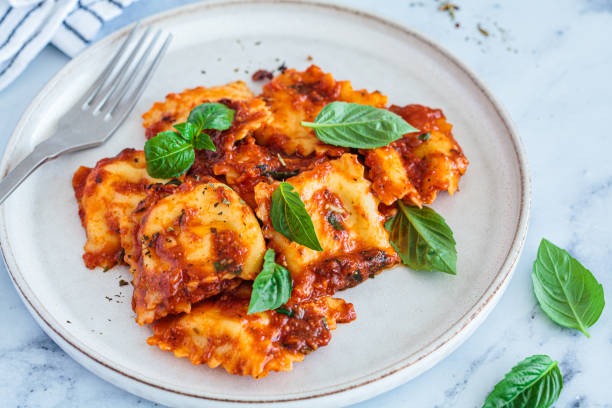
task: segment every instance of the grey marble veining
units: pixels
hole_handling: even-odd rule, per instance
[[[591,339],[575,331],[558,327],[544,316],[532,294],[530,273],[540,239],[544,237],[567,249],[595,274],[604,287],[607,299],[612,291],[612,163],[610,156],[612,148],[612,0],[544,0],[536,2],[501,0],[493,2],[455,1],[460,8],[454,18],[438,10],[439,0],[408,1],[340,0],[335,3],[373,12],[413,28],[449,50],[476,73],[508,111],[525,145],[532,181],[533,200],[529,233],[513,279],[498,305],[482,325],[462,346],[432,369],[402,386],[355,406],[359,408],[390,407],[479,407],[497,381],[517,362],[532,354],[547,354],[558,361],[566,383],[556,407],[579,408],[612,408],[612,322],[610,306],[606,307],[598,323],[590,329]],[[38,327],[25,308],[5,272],[0,270],[0,407],[54,407],[75,406],[108,407],[157,406],[111,385],[89,373],[58,348]],[[66,63],[68,59],[49,47],[37,58],[20,79],[0,94],[1,145],[3,149],[13,128],[30,101],[52,75]],[[138,18],[188,2],[175,0],[163,2],[140,1],[104,29],[108,33]]]

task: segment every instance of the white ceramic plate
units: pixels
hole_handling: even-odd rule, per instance
[[[336,7],[296,2],[231,2],[190,5],[149,19],[143,24],[160,26],[174,33],[174,43],[133,113],[110,141],[100,148],[61,157],[41,167],[6,202],[2,210],[2,250],[15,286],[44,330],[77,361],[106,380],[143,397],[171,405],[190,406],[219,406],[242,402],[266,405],[281,403],[293,406],[335,406],[356,402],[390,389],[425,371],[458,346],[475,329],[496,303],[508,282],[526,234],[529,202],[528,180],[521,147],[504,114],[472,74],[440,48],[411,31],[375,17]],[[339,79],[351,79],[356,88],[379,89],[395,104],[419,103],[444,109],[471,164],[460,185],[461,191],[451,198],[443,193],[434,205],[454,230],[459,257],[456,277],[440,273],[418,273],[398,267],[339,295],[354,303],[359,319],[335,331],[330,345],[308,356],[289,373],[274,373],[260,381],[228,375],[224,370],[197,366],[145,344],[150,329],[134,324],[131,308],[131,286],[119,287],[119,279],[131,279],[126,268],[116,268],[105,273],[85,269],[81,257],[85,236],[77,215],[77,207],[71,186],[71,176],[80,164],[91,166],[100,158],[115,155],[126,146],[142,147],[144,140],[139,116],[155,101],[163,99],[166,93],[200,85],[215,85],[242,78],[250,83],[250,75],[259,68],[273,69],[285,62],[288,67],[307,68],[309,58]],[[3,174],[52,132],[56,121],[98,73],[125,34],[124,30],[98,43],[66,66],[41,92],[24,115],[11,138],[1,168]]]

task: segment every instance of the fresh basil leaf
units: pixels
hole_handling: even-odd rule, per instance
[[[253,283],[252,293],[247,313],[250,314],[278,308],[289,300],[292,289],[292,285],[291,276],[287,269],[275,263],[275,251],[269,248],[264,255],[264,263],[261,271],[255,279]]]
[[[457,256],[456,245],[452,231],[443,218],[432,209],[427,207],[420,208],[406,205],[398,201],[398,213],[386,223],[385,228],[390,232],[390,243],[396,251],[405,265],[415,270],[438,271],[456,275],[456,260]]]
[[[206,149],[214,151],[217,149],[208,134],[202,132],[207,129],[225,130],[230,127],[234,118],[235,111],[220,103],[207,103],[196,106],[190,113],[187,122],[175,124],[176,132],[169,131],[160,133],[145,143],[145,156],[147,160],[147,171],[151,177],[166,178],[176,177],[184,173],[192,166],[195,159],[194,149]]]
[[[183,123],[174,125],[175,129],[179,131],[182,137],[193,145],[195,149],[200,150],[204,149],[214,151],[216,151],[216,147],[208,134],[202,132],[200,128],[191,122],[187,122]]]
[[[191,166],[195,159],[195,154],[192,144],[184,139],[176,132],[167,131],[160,133],[146,142],[144,148],[145,155],[147,163],[147,172],[151,177],[160,178],[171,178],[176,177],[186,172]]]
[[[587,328],[591,326],[599,319],[605,304],[603,288],[590,271],[574,258],[565,250],[558,247],[546,239],[542,239],[533,268],[532,278],[535,295],[544,313],[556,323],[562,326],[579,330],[590,338]]]
[[[188,120],[200,129],[200,131],[207,129],[224,130],[228,129],[231,125],[234,119],[235,111],[220,103],[205,103],[195,107],[190,113]]]
[[[388,145],[392,142],[401,138],[404,134],[419,131],[398,115],[387,110],[354,103],[338,102],[333,102],[326,105],[317,116],[314,122],[301,122],[302,126],[313,128],[318,138],[325,143],[331,145],[354,148],[375,148]]]
[[[179,123],[172,126],[178,131],[178,132],[182,138],[189,142],[193,140],[194,135],[198,133],[198,129],[194,124],[187,122],[183,122],[185,123]]]
[[[512,368],[495,387],[484,402],[483,408],[530,408],[534,407],[541,408],[551,407],[557,400],[563,387],[563,379],[557,362],[545,355],[534,355],[525,359]]]
[[[306,210],[304,203],[292,185],[286,182],[281,182],[272,195],[270,215],[274,229],[292,241],[317,251],[323,250],[317,237],[312,220]]]
[[[214,151],[216,151],[216,147],[212,141],[209,135],[205,133],[200,133],[194,137],[193,142],[194,148],[200,150],[204,149]]]
[[[334,212],[330,212],[326,217],[326,219],[335,230],[340,231],[344,230],[344,227],[337,213]]]

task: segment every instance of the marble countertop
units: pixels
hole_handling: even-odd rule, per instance
[[[556,406],[569,408],[612,407],[611,369],[612,351],[612,314],[607,307],[587,338],[578,332],[558,327],[544,316],[533,295],[530,274],[539,241],[544,237],[567,249],[596,275],[607,294],[612,293],[612,242],[610,238],[612,198],[612,137],[609,123],[612,118],[612,0],[544,0],[535,3],[501,0],[493,2],[455,1],[459,8],[454,17],[438,9],[440,1],[381,2],[374,0],[339,0],[333,2],[380,15],[416,30],[443,46],[475,72],[507,110],[525,144],[532,182],[532,207],[530,225],[525,246],[512,281],[496,308],[468,340],[434,368],[402,386],[355,406],[359,408],[409,406],[414,407],[479,407],[496,382],[517,362],[531,354],[547,354],[559,361],[564,378],[564,388]],[[134,396],[98,378],[71,359],[39,328],[22,303],[5,271],[0,272],[0,405],[8,407],[103,406],[122,407],[158,405]],[[46,47],[17,81],[0,93],[0,121],[4,129],[0,137],[0,145],[3,150],[18,119],[33,98],[50,78],[69,61],[53,47]],[[189,2],[176,0],[162,2],[141,0],[104,28],[104,35],[145,16]]]

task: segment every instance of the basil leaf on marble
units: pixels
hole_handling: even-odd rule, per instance
[[[419,131],[398,115],[385,109],[381,109],[366,105],[343,102],[333,102],[328,104],[322,109],[313,122],[301,122],[302,126],[313,128],[318,138],[325,143],[331,145],[354,148],[375,148],[385,146],[396,140],[400,139],[404,134]]]
[[[398,213],[385,223],[385,227],[389,232],[390,242],[400,257],[403,264],[415,270],[438,271],[456,275],[456,261],[457,257],[456,244],[452,231],[442,216],[429,207],[423,207],[407,206],[398,200]]]
[[[563,387],[563,378],[557,362],[545,355],[533,355],[523,360],[510,370],[500,382],[496,385],[483,404],[483,408],[550,408],[558,398]]]
[[[277,309],[288,301],[290,297],[292,289],[292,282],[290,273],[287,269],[275,263],[275,251],[269,248],[264,255],[264,263],[261,271],[255,279],[253,283],[253,287],[247,314],[250,314],[264,311]]]
[[[546,239],[542,239],[538,249],[537,257],[533,265],[532,280],[535,295],[544,313],[556,323],[564,327],[577,329],[590,338],[587,328],[592,326],[599,318],[603,310],[605,304],[603,288],[590,271],[574,258],[565,250],[558,247]]]
[[[292,185],[286,182],[281,182],[272,194],[270,214],[271,219],[274,229],[292,241],[317,251],[323,250],[317,237],[311,217],[307,212],[304,203]]]

